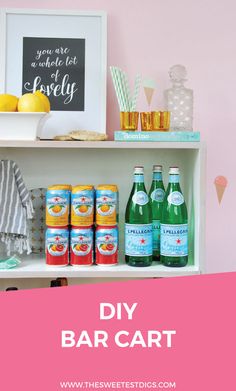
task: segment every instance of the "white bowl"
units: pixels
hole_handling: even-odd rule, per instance
[[[44,112],[0,112],[0,140],[36,140],[37,137],[40,137],[41,130],[44,123],[47,118],[48,118],[49,114]]]

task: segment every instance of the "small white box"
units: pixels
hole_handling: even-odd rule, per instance
[[[43,125],[45,121],[49,116],[49,114],[44,112],[0,112],[0,140],[36,140],[37,137],[40,137],[41,130]]]

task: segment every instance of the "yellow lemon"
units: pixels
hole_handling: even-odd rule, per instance
[[[45,109],[41,99],[39,97],[32,93],[26,93],[19,98],[18,105],[18,111],[21,112],[45,112]]]
[[[36,90],[34,94],[34,95],[38,96],[41,100],[44,106],[44,108],[46,112],[50,112],[50,102],[48,97],[39,90]]]
[[[0,94],[0,111],[3,112],[12,112],[17,111],[17,107],[18,99],[16,96],[8,94]]]

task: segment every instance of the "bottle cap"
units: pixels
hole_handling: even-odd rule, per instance
[[[5,290],[8,291],[14,291],[19,289],[16,287],[9,287]]]
[[[118,229],[117,222],[116,224],[110,225],[97,225],[96,227],[96,231],[98,231],[102,229]]]
[[[57,226],[55,226],[47,225],[47,229],[55,229],[64,230],[68,230],[69,229],[68,226],[63,226],[65,225],[61,226],[55,225]]]
[[[73,186],[72,189],[72,194],[76,194],[77,192],[89,190],[90,191],[94,190],[94,186],[92,185],[75,185],[77,186]]]
[[[135,166],[134,169],[134,173],[137,174],[143,174],[144,172],[144,167],[142,166]]]
[[[169,170],[169,174],[173,174],[178,175],[179,173],[179,167],[170,167]]]
[[[101,184],[97,186],[96,190],[109,190],[113,192],[118,192],[118,188],[117,185],[113,184]]]
[[[163,165],[153,165],[153,172],[162,172],[162,168],[163,170],[162,166]]]
[[[93,227],[93,225],[89,224],[91,225],[82,225],[84,226],[80,225],[71,225],[71,229],[77,230],[75,229],[92,229]]]
[[[57,184],[49,186],[47,190],[67,190],[71,191],[72,190],[72,186],[68,184]]]

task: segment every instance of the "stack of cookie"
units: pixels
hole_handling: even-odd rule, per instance
[[[54,140],[59,141],[104,141],[108,139],[107,135],[103,133],[100,133],[93,131],[79,130],[81,131],[71,131],[69,134],[65,135],[59,135],[54,137]]]

